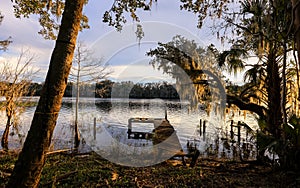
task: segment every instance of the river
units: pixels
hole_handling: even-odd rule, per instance
[[[201,152],[206,152],[216,149],[224,151],[226,147],[216,148],[216,144],[230,137],[230,120],[246,122],[253,130],[258,130],[257,122],[254,115],[248,112],[240,112],[236,110],[231,110],[226,116],[225,120],[213,112],[207,115],[205,111],[200,109],[195,111],[189,108],[189,102],[185,101],[154,99],[117,99],[81,98],[79,108],[79,125],[83,140],[88,141],[91,134],[86,131],[93,131],[94,121],[96,119],[96,128],[103,127],[108,130],[127,130],[128,122],[128,118],[164,118],[167,110],[167,117],[170,123],[174,126],[181,145],[184,149],[188,141],[196,141]],[[59,149],[72,147],[73,139],[73,125],[75,114],[75,98],[64,98],[55,130],[53,136],[53,143],[50,149]],[[16,148],[21,147],[30,126],[36,106],[25,108],[24,112],[19,115],[18,125],[18,130],[12,127],[10,131],[9,144],[9,148]],[[153,129],[153,125],[146,123],[141,123],[134,126],[135,131],[151,132]],[[204,139],[200,132],[199,123],[201,118],[202,121],[206,120],[206,135]],[[250,143],[249,135],[242,128],[241,135],[243,143]],[[1,136],[5,126],[5,113],[2,111],[0,115],[1,119],[0,132]],[[38,101],[38,96],[29,100]],[[226,151],[227,155],[233,155],[231,151]],[[255,145],[253,139],[250,144]]]

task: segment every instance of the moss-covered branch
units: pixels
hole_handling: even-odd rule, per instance
[[[235,105],[242,110],[247,110],[255,113],[261,117],[263,117],[263,119],[266,115],[267,109],[264,107],[257,104],[251,103],[247,103],[243,101],[239,98],[233,95],[227,94],[227,102],[229,105],[233,104]]]

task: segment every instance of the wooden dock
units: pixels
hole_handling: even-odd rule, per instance
[[[185,157],[192,158],[191,167],[195,165],[198,157],[200,154],[198,150],[192,151],[194,152],[185,153],[183,150],[178,137],[174,128],[169,121],[164,118],[130,118],[128,121],[128,129],[127,133],[128,135],[128,139],[152,139],[154,147],[157,149],[157,153],[156,158],[181,158],[183,165],[186,165]],[[144,132],[134,131],[132,125],[135,123],[152,123],[154,128],[152,133]]]

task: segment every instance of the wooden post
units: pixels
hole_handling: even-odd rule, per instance
[[[248,133],[249,135],[248,130],[246,130],[246,136],[245,140],[247,143],[248,139]]]
[[[128,139],[132,138],[131,137],[132,127],[132,121],[131,123],[132,118],[128,119],[128,129],[127,133],[128,135]]]
[[[198,157],[199,157],[200,153],[198,149],[197,148],[194,154],[193,153],[191,164],[190,162],[190,167],[194,167],[196,165]]]
[[[241,128],[240,121],[238,121],[238,127],[237,125],[238,131],[238,144],[240,144],[241,138]]]
[[[205,140],[206,128],[206,120],[204,120],[203,123],[203,140]]]
[[[165,105],[165,120],[169,121],[168,120],[167,113],[167,107]]]
[[[261,158],[259,151],[258,140],[257,142],[258,138],[259,131],[257,128],[256,133],[256,156],[257,160],[259,158]]]
[[[200,119],[200,128],[199,130],[200,134],[200,138],[202,135],[202,119]]]
[[[94,119],[94,127],[93,132],[94,140],[96,140],[96,116]]]
[[[230,137],[232,141],[234,138],[233,125],[233,120],[231,120],[231,125],[230,126],[231,128],[230,133]]]

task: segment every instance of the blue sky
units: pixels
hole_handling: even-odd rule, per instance
[[[153,69],[151,65],[148,65],[149,58],[144,55],[151,48],[155,48],[157,42],[169,42],[175,34],[180,34],[188,38],[193,39],[200,45],[206,46],[212,43],[219,47],[220,50],[225,49],[207,27],[211,24],[207,22],[201,30],[196,28],[197,22],[197,16],[189,12],[179,10],[180,2],[172,0],[159,0],[157,4],[154,4],[151,11],[144,12],[140,11],[138,12],[145,34],[139,47],[135,34],[136,24],[129,19],[122,32],[116,32],[115,29],[102,22],[102,14],[111,7],[112,0],[89,0],[88,5],[84,8],[84,12],[89,18],[90,29],[82,31],[79,35],[78,40],[83,41],[94,53],[96,57],[103,58],[104,62],[109,64],[111,68],[114,72],[109,77],[114,80],[131,80],[137,82],[142,80],[171,81],[172,79],[158,71]],[[22,48],[29,48],[37,57],[35,64],[41,71],[40,75],[38,76],[37,80],[42,81],[44,80],[54,45],[54,41],[45,40],[37,33],[40,28],[38,21],[33,16],[28,19],[16,19],[13,14],[13,8],[10,0],[1,0],[0,10],[5,17],[0,27],[0,39],[4,39],[11,35],[13,41],[7,52],[0,52],[0,61],[14,61],[15,57],[19,54]]]

